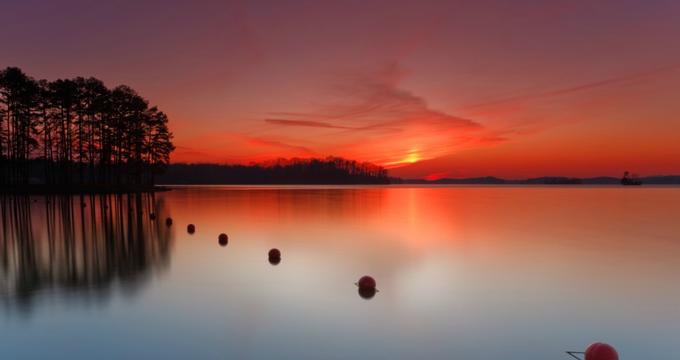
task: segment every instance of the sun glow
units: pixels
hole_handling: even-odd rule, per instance
[[[415,163],[422,159],[421,158],[421,157],[417,151],[412,151],[407,154],[407,155],[402,161],[402,163]]]
[[[418,150],[410,150],[402,159],[382,164],[386,167],[391,168],[398,167],[410,164],[413,164],[423,159],[421,155]]]

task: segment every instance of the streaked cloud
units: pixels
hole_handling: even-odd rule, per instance
[[[268,139],[258,138],[247,138],[247,142],[253,145],[270,147],[287,150],[292,150],[305,155],[315,155],[314,151],[306,147],[302,146],[285,143],[281,141]]]
[[[271,114],[282,117],[264,119],[267,124],[282,127],[297,127],[314,128],[319,136],[324,136],[324,143],[318,145],[317,153],[325,153],[332,151],[337,155],[361,158],[392,166],[413,162],[414,156],[419,160],[444,155],[456,150],[460,143],[477,144],[490,143],[492,139],[480,123],[473,120],[431,108],[426,99],[402,87],[402,80],[409,74],[400,64],[393,62],[373,69],[349,73],[338,74],[335,83],[328,90],[330,100],[319,105],[311,111],[279,111]],[[281,131],[280,136],[288,136],[287,132]],[[498,136],[492,140],[501,141]]]
[[[349,127],[334,125],[328,123],[316,121],[302,120],[278,119],[265,119],[264,121],[270,124],[286,126],[314,127],[320,128],[343,129],[354,129]]]
[[[634,72],[619,76],[580,84],[568,87],[529,94],[524,95],[512,96],[483,102],[467,106],[464,110],[472,110],[477,108],[481,108],[527,101],[571,94],[609,86],[626,83],[627,82],[646,78],[650,77],[661,76],[670,72],[680,69],[680,64],[674,64],[672,65],[664,66],[643,71]]]

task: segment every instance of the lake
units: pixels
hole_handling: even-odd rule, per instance
[[[0,359],[84,358],[109,359],[441,359],[528,360],[569,359],[565,350],[582,351],[590,342],[605,341],[617,347],[622,359],[680,359],[680,187],[497,186],[388,187],[236,187],[229,187],[183,187],[150,196],[3,197],[0,246]],[[355,284],[363,274],[376,278],[378,291],[371,299],[361,297]],[[273,247],[282,251],[280,264],[269,263],[267,253]],[[220,232],[230,236],[226,247],[217,242]],[[186,225],[195,223],[196,233],[188,234]]]

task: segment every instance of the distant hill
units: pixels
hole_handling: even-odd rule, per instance
[[[473,178],[446,178],[430,181],[423,179],[403,179],[395,181],[396,182],[407,184],[487,184],[491,185],[495,184],[516,185],[618,185],[622,182],[620,178],[610,177],[575,178],[565,177],[543,177],[524,179],[505,179],[494,177],[477,177]],[[667,176],[652,176],[639,178],[643,184],[654,185],[671,185],[680,184],[680,176],[673,175]]]
[[[680,176],[676,175],[672,176],[654,176],[642,178],[643,185],[644,184],[668,184],[666,185],[675,184],[680,184]]]

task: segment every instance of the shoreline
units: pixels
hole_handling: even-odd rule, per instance
[[[525,187],[558,188],[568,187],[573,188],[651,188],[680,187],[680,184],[646,184],[642,186],[626,186],[615,184],[549,184],[533,183],[438,183],[430,182],[428,183],[402,183],[380,184],[364,184],[350,183],[344,184],[332,183],[326,184],[316,183],[312,184],[308,183],[290,184],[292,183],[278,184],[274,183],[266,184],[167,184],[139,186],[123,185],[116,186],[104,185],[79,185],[58,186],[30,185],[6,187],[0,188],[0,195],[79,195],[112,194],[151,193],[171,191],[178,188],[225,187],[237,188],[241,187],[266,188],[291,188],[310,187],[314,188],[325,187],[337,188],[350,187],[392,187],[396,188],[407,187],[504,187],[514,188]]]
[[[89,194],[116,194],[139,193],[151,193],[168,191],[172,190],[168,186],[160,185],[77,185],[76,184],[59,186],[55,185],[32,185],[10,186],[0,188],[0,194],[7,195],[66,195]]]

